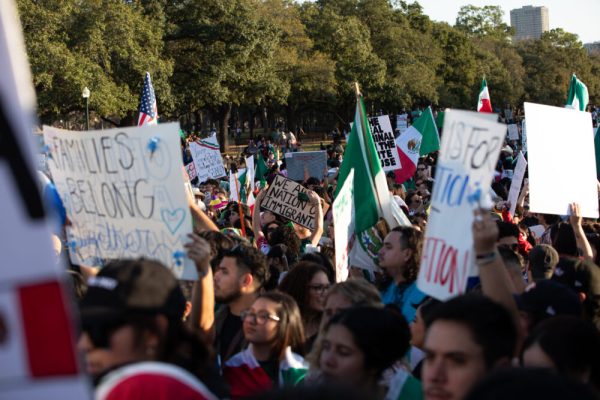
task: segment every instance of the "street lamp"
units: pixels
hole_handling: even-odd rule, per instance
[[[85,99],[86,103],[86,130],[89,130],[89,104],[90,90],[87,88],[89,87],[85,87],[82,92],[82,97]]]

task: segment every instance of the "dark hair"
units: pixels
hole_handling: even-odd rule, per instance
[[[574,378],[586,372],[590,372],[590,379],[596,388],[600,388],[600,334],[591,322],[572,316],[562,315],[545,320],[536,326],[524,343],[521,355],[521,363],[523,363],[523,355],[526,350],[536,344],[540,347],[552,361],[558,372],[569,377]]]
[[[421,231],[418,230],[411,226],[399,226],[392,229],[392,232],[397,232],[401,234],[400,243],[403,249],[407,248],[412,250],[412,257],[407,262],[404,271],[403,276],[407,283],[412,283],[417,279],[419,271],[419,265],[421,256],[423,236]]]
[[[272,355],[277,357],[278,360],[283,360],[287,347],[295,348],[299,348],[304,345],[305,340],[303,324],[300,311],[295,300],[288,294],[278,291],[271,291],[262,294],[257,298],[263,298],[269,300],[278,304],[277,316],[281,319],[278,324],[277,340],[277,344],[274,346]]]
[[[310,253],[303,254],[299,261],[306,261],[315,263],[320,265],[324,267],[327,271],[327,275],[330,282],[335,282],[335,270],[334,265],[331,259],[327,255],[320,252],[314,252]]]
[[[258,286],[261,287],[269,280],[269,272],[266,257],[261,251],[247,244],[238,244],[232,248],[224,251],[223,257],[231,257],[236,259],[236,263],[239,268],[245,268],[250,272],[253,277],[259,284]]]
[[[572,226],[568,223],[564,222],[559,222],[555,227],[555,236],[552,237],[552,242],[553,246],[560,255],[578,256],[578,249],[574,231]]]
[[[279,244],[285,244],[288,249],[287,257],[288,255],[288,262],[292,263],[296,261],[300,253],[301,242],[294,230],[294,228],[286,224],[279,227],[272,232],[270,238],[269,243],[271,246]]]
[[[557,400],[571,399],[584,400],[597,400],[597,394],[590,388],[582,383],[571,380],[556,374],[546,369],[536,368],[507,368],[492,372],[476,383],[463,400],[528,400],[532,399]]]
[[[420,313],[426,328],[430,327],[427,323],[428,320],[433,311],[441,302],[434,298],[430,297],[426,297],[424,301],[419,305],[418,310]]]
[[[317,273],[322,272],[327,275],[327,270],[321,265],[316,263],[305,261],[301,261],[294,266],[284,277],[279,286],[279,290],[292,296],[298,305],[302,316],[305,320],[315,311],[308,308],[309,302],[309,293],[308,286],[310,282]]]
[[[518,239],[520,231],[519,230],[518,225],[512,223],[501,221],[496,221],[497,226],[499,231],[498,239],[500,239],[506,237],[514,237]]]
[[[498,250],[501,257],[507,269],[511,269],[515,267],[519,270],[517,271],[521,273],[525,265],[524,259],[519,253],[514,251],[509,247],[505,245],[498,245]]]
[[[464,325],[471,333],[474,342],[481,346],[486,366],[490,369],[502,358],[511,359],[517,343],[517,328],[508,310],[501,305],[481,295],[475,294],[466,294],[452,299],[435,307],[426,320],[426,326],[430,327],[438,320],[455,322]]]
[[[350,331],[357,346],[363,353],[365,370],[374,369],[376,373],[376,378],[380,377],[382,373],[407,352],[410,346],[410,330],[406,320],[399,311],[387,308],[361,307],[354,307],[342,311],[332,317],[325,328],[325,333],[334,325],[341,325]]]
[[[70,280],[74,295],[76,300],[79,301],[83,298],[87,290],[87,284],[82,274],[79,272],[72,269],[67,269],[66,272],[71,278]]]
[[[199,233],[199,236],[207,240],[211,248],[211,265],[213,269],[217,267],[220,263],[223,257],[224,251],[231,249],[234,245],[234,243],[230,236],[218,231],[203,231]]]

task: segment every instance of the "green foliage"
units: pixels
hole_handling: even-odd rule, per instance
[[[241,109],[271,121],[285,119],[292,130],[305,112],[310,112],[330,125],[347,121],[352,113],[354,82],[359,82],[370,109],[378,108],[390,114],[413,106],[435,105],[473,109],[482,76],[487,78],[494,106],[517,105],[524,100],[557,105],[564,104],[569,78],[573,72],[588,86],[592,103],[600,101],[600,57],[587,54],[577,36],[559,29],[545,33],[541,39],[510,43],[511,29],[502,22],[502,10],[497,6],[465,6],[460,9],[455,26],[431,21],[417,2],[401,0],[321,0],[298,3],[291,0],[134,0],[17,0],[39,103],[39,115],[44,122],[50,123],[70,113],[81,113],[85,106],[80,94],[85,85],[91,89],[90,109],[102,117],[131,122],[136,111],[145,71],[151,73],[158,101],[159,113],[163,119],[173,119],[192,114],[205,113],[221,126],[222,144],[231,113]]]

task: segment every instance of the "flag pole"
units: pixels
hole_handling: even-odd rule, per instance
[[[359,107],[361,129],[363,137],[362,139],[364,144],[365,151],[367,155],[369,163],[368,168],[370,175],[373,176],[371,168],[373,161],[373,157],[367,144],[367,139],[366,134],[367,130],[364,123],[366,116],[363,114],[364,112],[362,105],[360,103],[360,99],[362,96],[359,86],[358,82],[355,82],[355,94],[357,103]],[[380,216],[384,215],[379,192],[377,188],[377,185],[373,184],[377,200]]]
[[[236,189],[237,196],[238,200],[238,209],[240,220],[240,224],[243,238],[247,237],[246,235],[245,222],[243,210],[239,188],[237,173],[238,172],[234,173],[234,178]]]

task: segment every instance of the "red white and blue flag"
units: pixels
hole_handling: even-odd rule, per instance
[[[143,89],[140,100],[138,121],[137,126],[149,125],[157,124],[158,117],[157,108],[157,103],[149,72],[146,72]]]

